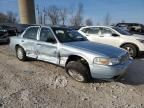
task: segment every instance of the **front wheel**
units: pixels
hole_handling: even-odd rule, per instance
[[[134,58],[137,56],[138,52],[137,48],[135,48],[137,47],[131,44],[127,44],[121,47],[128,51],[129,55]]]
[[[66,71],[68,74],[70,76],[75,80],[79,82],[87,82],[91,79],[88,67],[81,63],[82,62],[75,61],[71,61],[67,63],[69,64],[66,65]]]
[[[25,61],[26,59],[26,54],[23,48],[21,47],[17,47],[16,50],[16,54],[17,58],[21,61]]]

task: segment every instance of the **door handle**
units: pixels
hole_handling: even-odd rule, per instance
[[[24,42],[24,40],[21,40],[21,42]]]
[[[41,46],[43,44],[38,44],[36,45]]]

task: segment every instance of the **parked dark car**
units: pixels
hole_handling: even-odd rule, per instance
[[[16,24],[14,25],[17,29],[17,33],[20,34],[24,31],[26,31],[24,30],[30,26],[34,26],[34,24]]]
[[[144,25],[143,24],[133,23],[118,23],[116,26],[128,31],[132,33],[133,34],[135,34],[144,35]]]
[[[13,27],[6,25],[1,24],[0,27],[0,43],[5,42],[3,43],[8,42],[9,42],[9,37],[12,36],[16,36],[17,32],[17,29],[14,27]]]
[[[7,32],[8,37],[9,36],[16,35],[17,31],[17,29],[18,28],[7,25],[0,25],[0,28],[4,30],[6,32]]]
[[[3,29],[0,25],[0,36],[5,35],[7,35],[7,30]]]

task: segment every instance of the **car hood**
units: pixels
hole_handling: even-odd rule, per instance
[[[114,57],[118,57],[126,53],[126,51],[122,49],[118,48],[108,45],[98,43],[87,41],[80,41],[76,42],[72,42],[64,43],[64,45],[75,48],[86,51],[91,53],[105,55],[103,56]]]

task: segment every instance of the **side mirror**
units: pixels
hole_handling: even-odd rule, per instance
[[[118,34],[114,33],[113,32],[112,36],[116,37],[120,36]]]
[[[53,38],[49,38],[48,37],[47,42],[55,44],[56,42],[57,41]]]

